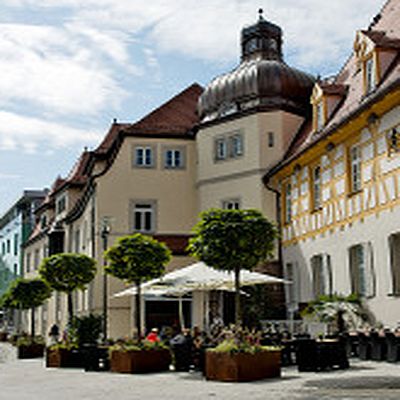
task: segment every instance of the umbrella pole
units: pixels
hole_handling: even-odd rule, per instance
[[[183,305],[182,296],[179,296],[179,300],[178,298],[179,304],[179,319],[181,327],[181,329],[185,329],[185,324],[183,310]]]

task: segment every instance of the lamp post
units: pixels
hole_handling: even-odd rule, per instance
[[[107,330],[108,308],[108,286],[107,275],[105,271],[105,268],[107,264],[104,254],[108,247],[108,237],[111,231],[110,220],[108,217],[104,217],[102,221],[101,234],[102,241],[103,247],[103,302],[103,341],[105,342],[107,338]]]

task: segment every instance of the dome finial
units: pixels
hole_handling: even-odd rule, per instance
[[[263,13],[263,9],[261,8],[260,7],[258,11],[259,17],[260,22],[262,20],[264,20]]]

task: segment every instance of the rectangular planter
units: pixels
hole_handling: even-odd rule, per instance
[[[18,353],[18,359],[24,359],[39,358],[43,357],[44,353],[44,348],[46,347],[42,344],[32,344],[28,345],[22,345],[18,346],[18,350],[17,355]]]
[[[82,355],[80,351],[76,349],[71,350],[65,349],[59,349],[61,348],[54,349],[46,348],[46,367],[51,368],[83,368],[83,364],[84,364]]]
[[[171,356],[169,350],[152,350],[130,351],[114,351],[111,352],[110,365],[112,372],[127,373],[142,373],[168,371],[171,361]]]
[[[0,342],[6,342],[8,339],[8,333],[6,332],[0,332]]]
[[[234,354],[211,351],[206,351],[206,378],[210,380],[214,380],[230,382],[244,382],[276,377],[280,377],[281,373],[281,354],[280,350],[272,351],[261,351],[253,354],[249,353],[238,353]]]

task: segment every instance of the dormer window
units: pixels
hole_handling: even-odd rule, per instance
[[[317,103],[315,111],[316,115],[315,114],[316,122],[316,130],[319,131],[323,128],[325,122],[324,113],[324,107],[322,99],[319,103]]]
[[[372,56],[366,60],[364,65],[365,71],[364,70],[365,84],[365,88],[366,94],[368,94],[372,92],[375,88],[375,69],[374,60]]]

